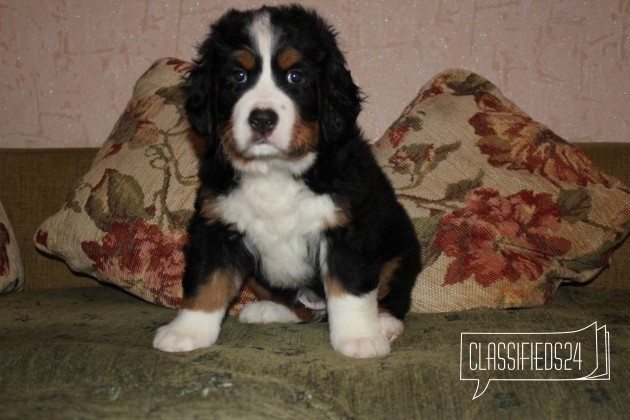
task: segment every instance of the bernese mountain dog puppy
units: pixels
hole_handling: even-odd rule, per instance
[[[199,168],[200,183],[194,215],[189,227],[189,243],[185,250],[184,301],[174,321],[158,329],[153,347],[168,352],[187,351],[215,344],[227,307],[246,283],[261,300],[246,305],[238,317],[245,323],[296,323],[328,320],[332,347],[346,356],[366,358],[389,354],[391,342],[403,332],[403,319],[409,310],[411,291],[420,269],[420,251],[414,228],[356,124],[362,100],[337,44],[335,32],[316,12],[294,5],[243,11],[230,10],[213,25],[187,80],[186,112],[194,130],[206,140],[206,150]]]

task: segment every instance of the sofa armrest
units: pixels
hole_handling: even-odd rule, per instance
[[[596,166],[602,171],[619,179],[626,185],[630,186],[630,165],[627,164],[630,157],[630,143],[603,142],[601,143],[590,142],[576,144],[582,148],[593,161]],[[626,289],[630,289],[630,246],[627,242],[622,243],[619,249],[613,254],[611,263],[609,267],[603,270],[597,278],[589,284],[589,287]]]

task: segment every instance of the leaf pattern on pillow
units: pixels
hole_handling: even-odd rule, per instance
[[[133,95],[99,152],[92,166],[70,193],[62,210],[45,222],[36,233],[35,242],[38,248],[61,256],[77,271],[89,274],[102,281],[115,284],[130,292],[151,302],[172,307],[177,307],[182,298],[181,281],[183,270],[183,248],[187,240],[187,224],[193,212],[194,195],[198,184],[195,139],[183,111],[184,97],[182,83],[191,63],[175,59],[163,59],[155,62],[140,78],[135,86]]]

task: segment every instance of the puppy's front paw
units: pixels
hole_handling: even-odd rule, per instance
[[[200,334],[196,332],[182,330],[169,324],[159,328],[156,333],[153,343],[153,347],[159,350],[167,352],[185,352],[213,345],[216,340],[204,334]]]
[[[383,334],[367,337],[340,338],[332,341],[333,349],[346,356],[356,358],[369,358],[387,356],[390,352],[390,340]]]
[[[182,352],[191,351],[200,348],[212,346],[217,340],[220,329],[220,324],[224,314],[198,312],[186,310],[182,310],[172,322],[157,329],[153,342],[153,348],[167,352]]]
[[[377,290],[361,296],[355,296],[347,294],[340,294],[328,298],[329,320],[331,343],[334,349],[340,353],[350,357],[359,358],[366,358],[386,356],[390,353],[390,341],[386,330],[379,319],[377,303]]]

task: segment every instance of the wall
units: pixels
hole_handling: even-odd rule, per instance
[[[369,138],[377,138],[419,89],[434,73],[449,67],[465,67],[487,76],[524,110],[571,141],[630,141],[630,56],[630,0],[347,0],[303,1],[315,7],[337,27],[355,79],[369,97],[366,109],[360,120]],[[207,33],[208,23],[230,7],[260,6],[260,1],[196,0],[0,0],[0,97],[0,147],[78,147],[97,146],[105,139],[128,99],[134,82],[156,57],[175,56],[189,60],[194,54],[194,44]]]

